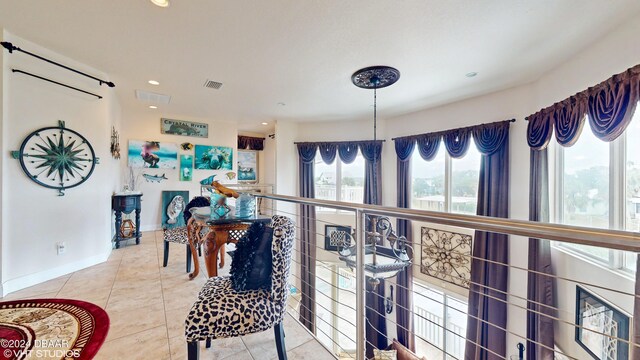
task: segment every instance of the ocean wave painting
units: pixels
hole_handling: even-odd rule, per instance
[[[129,140],[128,151],[128,166],[136,168],[150,168],[173,169],[178,168],[178,147],[176,143],[171,143],[152,141]]]

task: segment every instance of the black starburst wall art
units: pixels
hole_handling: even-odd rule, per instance
[[[66,189],[75,187],[85,182],[91,175],[99,159],[95,157],[95,152],[87,139],[77,132],[66,128],[64,121],[59,121],[58,126],[41,128],[28,135],[22,143],[19,151],[12,152],[13,157],[19,159],[22,169],[29,178],[38,184],[45,187],[58,190],[58,196],[64,196]]]

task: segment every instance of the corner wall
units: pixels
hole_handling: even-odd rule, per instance
[[[14,291],[105,261],[111,252],[111,213],[110,198],[113,191],[118,187],[119,171],[118,162],[112,159],[109,150],[111,127],[119,125],[120,107],[113,90],[96,82],[18,52],[11,54],[2,49],[2,81],[3,93],[2,140],[0,145],[2,149],[2,278],[4,295]],[[91,177],[79,187],[69,189],[63,197],[58,197],[56,191],[37,185],[24,174],[18,161],[11,158],[10,151],[19,149],[22,142],[27,135],[38,128],[57,125],[58,120],[65,120],[67,127],[78,132],[88,139],[100,161]],[[106,79],[106,74],[4,31],[4,40],[35,53]],[[56,80],[104,96],[100,99],[20,74],[11,73],[10,68],[16,68]],[[66,241],[66,253],[57,256],[56,242]]]

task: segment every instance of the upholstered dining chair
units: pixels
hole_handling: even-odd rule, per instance
[[[206,340],[206,348],[210,347],[212,339],[217,339],[242,336],[247,334],[265,331],[273,327],[275,335],[277,352],[280,360],[287,360],[284,339],[283,321],[286,311],[286,304],[289,293],[288,281],[290,272],[292,248],[294,240],[294,224],[289,218],[277,215],[272,217],[271,224],[273,231],[271,250],[272,260],[271,283],[271,289],[235,291],[232,285],[231,276],[213,277],[208,280],[200,292],[185,321],[185,333],[187,341],[188,359],[195,360],[199,359],[199,341]]]
[[[169,254],[169,244],[174,243],[186,245],[186,273],[190,272],[192,259],[191,250],[189,243],[187,226],[178,227],[167,229],[163,229],[164,246],[163,263],[163,267],[167,267]],[[192,215],[189,210],[194,207],[205,207],[210,206],[210,201],[208,198],[200,196],[196,196],[188,203],[183,212],[185,224],[188,224]]]

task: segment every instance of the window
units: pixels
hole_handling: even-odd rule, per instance
[[[467,303],[434,288],[428,286],[418,281],[414,281],[414,323],[416,339],[416,353],[429,359],[438,359],[447,360],[464,358],[467,312]]]
[[[478,182],[481,156],[471,138],[468,153],[462,159],[455,159],[451,158],[442,143],[435,158],[431,161],[425,161],[417,152],[412,155],[412,208],[436,211],[448,211],[456,213],[476,214]]]
[[[640,231],[640,144],[632,139],[640,137],[640,111],[638,111],[624,134],[614,142],[606,143],[596,138],[586,123],[578,140],[572,147],[566,148],[559,146],[556,159],[558,176],[556,186],[556,221],[561,223],[589,227],[619,229],[625,229],[631,231]],[[555,243],[559,247],[568,248],[608,267],[635,272],[636,254],[603,248],[561,243]],[[621,190],[617,184],[624,184]]]
[[[316,319],[317,337],[324,345],[333,350],[335,354],[355,352],[355,346],[356,330],[354,325],[356,321],[356,314],[352,304],[356,304],[355,289],[355,275],[349,268],[326,262],[318,262],[316,266]]]
[[[323,161],[319,152],[316,155],[314,165],[315,187],[315,198],[318,199],[340,201],[356,203],[363,203],[364,197],[364,185],[365,163],[363,156],[359,152],[354,161],[350,164],[343,163],[337,155],[333,164],[327,164]],[[334,211],[333,209],[325,208],[318,208],[319,211]]]

